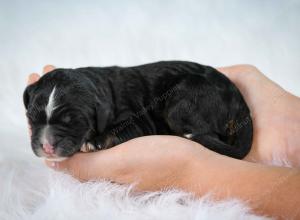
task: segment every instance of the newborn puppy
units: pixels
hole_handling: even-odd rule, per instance
[[[38,156],[54,160],[59,160],[70,156],[79,151],[94,151],[109,148],[137,137],[148,135],[175,135],[187,138],[199,143],[215,152],[239,159],[243,158],[250,150],[252,142],[252,123],[249,110],[241,94],[231,81],[212,67],[200,65],[196,63],[179,61],[165,61],[132,67],[92,67],[73,69],[56,69],[42,76],[39,81],[27,87],[24,93],[24,103],[27,110],[27,115],[32,131],[31,143],[34,153]]]

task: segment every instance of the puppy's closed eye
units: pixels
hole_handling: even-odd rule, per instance
[[[67,123],[66,124],[71,122],[71,115],[64,115],[61,120],[62,120],[63,123]]]

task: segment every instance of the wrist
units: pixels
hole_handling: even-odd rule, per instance
[[[248,188],[246,183],[249,179],[249,176],[254,176],[258,174],[257,172],[258,168],[255,164],[227,157],[216,153],[206,149],[204,150],[208,152],[202,152],[201,151],[202,155],[194,155],[189,166],[188,170],[186,174],[184,189],[189,192],[193,192],[197,196],[202,196],[208,193],[216,200],[229,198],[234,197],[239,198],[243,198],[248,196],[251,197],[253,192]],[[244,188],[240,191],[242,185]]]

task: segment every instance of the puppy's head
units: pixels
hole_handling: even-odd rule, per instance
[[[91,91],[92,89],[88,82],[84,82],[77,73],[73,70],[57,69],[45,75],[37,82],[27,87],[24,93],[23,97],[29,123],[32,131],[31,142],[32,149],[37,156],[55,160],[59,160],[70,156],[79,151],[81,147],[91,136],[97,129],[97,112],[95,91]]]

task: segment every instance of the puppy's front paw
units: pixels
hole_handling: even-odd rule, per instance
[[[92,152],[96,150],[96,147],[92,144],[89,142],[85,143],[84,143],[81,148],[80,151],[83,152]]]

